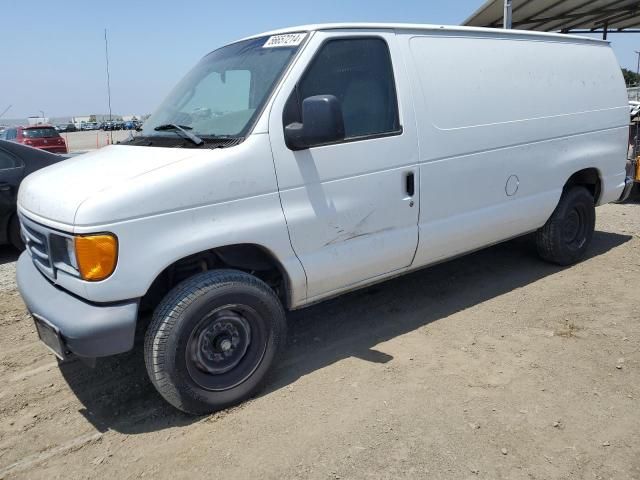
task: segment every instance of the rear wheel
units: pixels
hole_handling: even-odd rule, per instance
[[[564,191],[554,212],[544,226],[537,231],[536,240],[538,253],[544,260],[561,265],[569,265],[577,262],[583,258],[591,242],[595,226],[595,208],[593,195],[585,188],[580,186],[575,186]]]
[[[249,274],[232,270],[221,270],[202,273],[184,281],[173,289],[158,305],[145,337],[145,361],[148,373],[155,387],[166,400],[177,408],[188,413],[199,414],[209,413],[240,402],[253,394],[261,385],[271,365],[284,344],[286,331],[285,315],[280,302],[274,293],[265,283]]]

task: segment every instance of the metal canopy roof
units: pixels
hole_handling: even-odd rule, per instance
[[[512,0],[512,28],[542,31],[554,31],[579,33],[604,32],[640,32],[640,1],[636,0]],[[503,26],[504,0],[489,0],[462,24],[469,26],[477,26],[498,28]]]

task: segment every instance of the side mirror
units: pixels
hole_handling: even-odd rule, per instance
[[[285,127],[284,133],[286,145],[292,150],[300,150],[319,145],[336,142],[345,138],[344,122],[340,103],[334,95],[316,95],[304,99],[302,106],[302,123],[293,123]]]

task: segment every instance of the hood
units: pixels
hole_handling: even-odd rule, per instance
[[[20,187],[18,198],[18,207],[26,213],[32,213],[44,219],[73,226],[76,213],[81,204],[91,197],[112,187],[121,185],[131,179],[182,160],[193,155],[194,151],[171,148],[159,148],[113,145],[67,160],[40,170],[26,177]]]

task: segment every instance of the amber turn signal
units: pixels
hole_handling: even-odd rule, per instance
[[[108,234],[99,234],[95,235],[79,236],[75,237],[75,253],[79,271],[82,278],[89,281],[97,281],[105,279],[112,274],[115,269],[117,261],[118,245],[117,239],[114,235]]]

